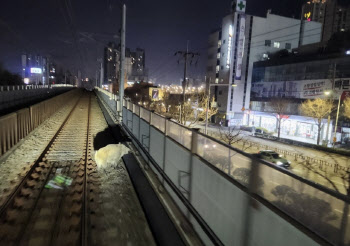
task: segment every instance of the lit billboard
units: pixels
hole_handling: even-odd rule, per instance
[[[40,68],[34,68],[34,67],[30,69],[31,73],[34,74],[42,74],[42,69]]]

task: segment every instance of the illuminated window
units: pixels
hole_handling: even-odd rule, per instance
[[[271,40],[265,40],[265,46],[270,47],[271,47]]]
[[[274,48],[280,48],[280,42],[274,42]]]
[[[221,40],[219,40],[218,43],[218,48],[220,48],[222,44]]]
[[[215,80],[215,83],[218,83],[219,81],[219,79],[217,77]]]
[[[263,55],[263,59],[268,59],[268,54],[264,53]]]
[[[216,67],[216,72],[217,74],[220,70],[220,66],[218,64]]]
[[[217,59],[220,59],[221,55],[220,53],[217,53]]]

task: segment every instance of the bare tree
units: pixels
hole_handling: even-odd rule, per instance
[[[183,105],[179,100],[179,98],[169,96],[165,97],[164,102],[165,108],[166,106],[167,115],[175,119],[180,123],[189,127],[190,127],[197,123],[205,120],[206,114],[207,104],[209,100],[208,96],[203,93],[199,94],[194,94],[187,96],[187,100]],[[217,114],[218,110],[213,103],[209,103],[208,118],[212,117],[213,115]]]
[[[270,101],[269,106],[270,110],[275,116],[277,120],[277,130],[278,138],[280,138],[281,124],[282,126],[283,121],[289,117],[287,113],[289,108],[290,102],[288,99],[282,98],[274,98]]]
[[[323,125],[322,120],[330,114],[334,107],[333,106],[333,101],[325,99],[319,98],[315,98],[317,99],[311,100],[309,99],[301,104],[301,109],[304,115],[314,118],[316,123],[318,127],[317,141],[317,145],[319,145],[320,141],[320,133]]]
[[[231,146],[234,144],[239,142],[243,140],[244,138],[245,137],[241,134],[241,130],[236,126],[231,126],[226,130],[222,127],[219,128],[219,137],[222,141]]]
[[[241,131],[238,126],[232,126],[225,129],[222,127],[219,128],[219,139],[227,144],[231,146],[235,145],[242,144],[242,151],[246,151],[250,146],[251,145],[247,144],[248,140],[244,137]],[[228,154],[228,171],[231,176],[232,174],[233,168],[232,161],[232,157],[236,155],[237,153],[236,151],[229,149]]]
[[[348,118],[350,118],[350,98],[347,98],[344,102],[344,116]]]

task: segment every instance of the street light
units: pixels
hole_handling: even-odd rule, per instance
[[[206,119],[205,130],[205,134],[207,134],[208,122],[208,113],[209,109],[210,95],[210,87],[213,86],[229,86],[231,85],[233,87],[237,87],[237,85],[235,84],[210,84],[209,82],[208,91],[208,98],[206,108]]]

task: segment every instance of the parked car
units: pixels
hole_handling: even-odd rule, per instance
[[[266,150],[258,152],[257,157],[260,159],[262,159],[274,164],[275,164],[281,167],[288,168],[290,167],[291,162],[284,158],[276,152],[271,150]]]
[[[275,138],[272,133],[267,131],[268,130],[257,128],[259,129],[255,129],[254,136],[259,137],[271,139],[275,139]]]

